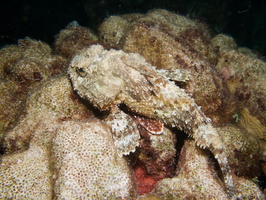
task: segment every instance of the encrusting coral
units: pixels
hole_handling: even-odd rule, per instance
[[[265,80],[266,82],[265,72],[266,64],[255,56],[250,53],[243,53],[243,49],[239,49],[229,48],[230,43],[222,47],[218,54],[218,58],[217,63],[215,66],[217,70],[221,73],[225,75],[227,73],[225,80],[225,82],[229,89],[232,96],[236,99],[237,103],[237,109],[239,113],[244,108],[249,110],[250,114],[257,118],[265,127],[266,123],[265,118],[266,113],[265,109],[266,105],[266,94],[265,96],[266,87]],[[264,132],[265,136],[264,137],[265,140],[266,133]]]
[[[98,40],[97,36],[93,33],[93,31],[88,28],[80,26],[77,21],[71,21],[73,22],[69,23],[66,29],[61,30],[59,34],[56,37],[56,41],[54,46],[56,54],[58,54],[69,59],[71,59],[76,53],[78,51],[83,48],[88,47],[92,44],[98,41]]]
[[[227,199],[227,195],[224,193],[225,189],[222,183],[214,169],[210,161],[210,158],[206,155],[209,153],[199,148],[195,145],[194,141],[187,140],[181,150],[179,163],[177,169],[177,175],[172,178],[167,178],[160,181],[156,186],[154,193],[157,194],[161,194],[160,196],[164,199],[184,199],[188,198],[201,199],[201,198],[208,199]],[[208,190],[213,192],[207,192]]]
[[[102,23],[99,27],[99,38],[106,44],[108,44],[108,47],[119,49],[122,42],[123,37],[124,37],[132,23],[133,22],[137,19],[143,16],[142,14],[125,14],[127,15],[119,16],[111,16]],[[108,34],[105,33],[109,32],[108,33]]]
[[[92,113],[75,97],[72,91],[70,83],[66,76],[62,76],[46,82],[39,88],[28,98],[27,107],[27,116],[17,126],[6,135],[4,142],[5,151],[10,153],[3,156],[0,173],[1,178],[0,193],[4,198],[22,199],[20,198],[39,199],[39,194],[43,194],[43,199],[51,199],[52,194],[55,193],[58,199],[97,199],[108,198],[120,196],[124,199],[134,197],[135,193],[132,175],[125,159],[118,156],[109,126],[94,118]],[[36,191],[29,189],[35,185]],[[30,176],[26,176],[25,172],[30,173]],[[27,158],[32,156],[32,160]],[[10,163],[12,167],[8,167]],[[25,193],[19,191],[25,191]]]
[[[28,147],[33,136],[38,129],[45,131],[47,129],[55,129],[52,124],[56,124],[56,120],[62,120],[72,118],[85,118],[89,116],[89,112],[85,106],[80,105],[80,103],[71,90],[71,87],[69,82],[65,76],[63,76],[52,79],[54,80],[44,82],[43,84],[35,88],[34,92],[28,97],[27,102],[25,108],[25,115],[12,130],[6,132],[3,144],[5,151],[10,153],[19,150],[28,148]]]
[[[253,178],[259,176],[260,172],[259,166],[260,160],[260,154],[259,139],[254,136],[248,132],[242,129],[242,130],[236,127],[231,125],[226,125],[228,126],[219,127],[217,130],[222,137],[223,141],[226,145],[226,150],[228,153],[229,159],[229,164],[237,176],[242,176],[248,178]],[[229,142],[233,140],[235,142]]]
[[[216,171],[214,170],[215,168],[214,164],[207,152],[199,148],[195,145],[194,141],[187,140],[182,148],[180,155],[180,160],[177,169],[177,175],[173,178],[167,178],[160,181],[153,192],[163,199],[191,199],[189,198],[198,199],[231,199],[225,194],[225,189]],[[235,199],[241,198],[242,199],[263,199],[264,196],[254,182],[248,180],[235,177],[234,180],[236,193],[230,198]]]
[[[27,151],[2,156],[1,160],[0,181],[0,199],[52,199],[53,191],[52,184],[53,180],[52,178],[53,174],[50,169],[50,164],[49,154],[50,150],[43,146],[36,145],[32,145]]]
[[[130,199],[134,197],[134,184],[132,175],[125,159],[118,156],[109,127],[96,119],[88,122],[82,121],[71,121],[63,122],[63,124],[58,131],[53,141],[53,148],[55,159],[55,167],[57,171],[57,179],[55,183],[55,194],[58,199],[114,199],[118,197],[122,199]]]
[[[0,88],[2,95],[0,109],[1,152],[0,175],[0,199],[176,199],[264,199],[265,197],[257,183],[258,178],[265,177],[266,167],[265,116],[265,63],[249,50],[237,47],[232,37],[221,34],[214,36],[210,33],[206,24],[165,10],[151,10],[146,14],[132,14],[108,17],[99,27],[99,34],[95,34],[88,28],[80,26],[74,21],[58,34],[53,51],[47,44],[27,38],[19,41],[19,45],[11,45],[0,49]]]
[[[27,37],[24,39],[19,40],[18,45],[10,45],[0,50],[0,81],[1,79],[0,87],[0,91],[2,95],[0,109],[1,107],[0,120],[0,142],[6,131],[14,126],[16,122],[23,113],[24,111],[25,101],[27,97],[27,93],[31,91],[35,87],[51,77],[55,76],[64,72],[67,65],[66,59],[60,56],[52,54],[52,50],[50,46],[44,42],[33,40]]]

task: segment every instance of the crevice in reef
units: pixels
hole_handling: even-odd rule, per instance
[[[176,165],[178,162],[181,150],[184,144],[184,142],[188,137],[188,135],[183,131],[176,128],[172,128],[172,129],[173,130],[169,129],[176,134],[176,142],[175,146],[176,150]]]

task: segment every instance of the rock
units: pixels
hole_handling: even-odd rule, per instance
[[[166,178],[159,181],[152,193],[159,196],[163,199],[187,199],[185,198],[198,199],[228,199],[228,197],[223,184],[217,173],[214,168],[214,164],[210,159],[208,153],[195,145],[194,141],[187,140],[182,148],[180,155],[180,159],[177,168],[177,173],[175,177],[171,178]]]
[[[52,55],[52,50],[50,46],[43,42],[31,39],[27,37],[24,39],[19,40],[18,45],[12,45],[4,47],[0,51],[0,91],[3,96],[1,99],[0,113],[0,143],[5,134],[5,132],[13,128],[20,116],[24,113],[25,103],[27,96],[27,94],[44,81],[56,75],[63,73],[65,70],[66,64],[66,60],[60,56]]]
[[[132,199],[136,196],[135,192],[133,178],[129,167],[125,159],[118,156],[109,126],[104,124],[98,120],[94,120],[90,121],[67,121],[62,124],[53,140],[53,155],[55,158],[55,167],[57,174],[57,178],[55,182],[55,194],[58,199],[83,199],[84,197],[87,199],[110,199],[118,197],[125,199]]]
[[[80,26],[76,21],[72,21],[66,28],[66,29],[61,30],[59,34],[56,36],[55,47],[55,52],[59,55],[63,56],[69,60],[80,50],[83,48],[89,47],[92,44],[98,41],[98,39],[94,32],[88,28]]]
[[[228,153],[229,161],[229,165],[231,165],[235,175],[249,179],[253,179],[260,176],[260,159],[261,161],[260,152],[259,139],[245,130],[237,128],[237,127],[232,125],[224,126],[217,129],[218,133],[220,134],[226,146],[226,150]]]
[[[41,199],[45,200],[52,199],[53,193],[53,174],[51,168],[50,169],[51,162],[49,154],[50,154],[50,150],[43,146],[36,145],[32,145],[29,149],[25,151],[7,155],[2,156],[1,160],[0,169],[0,199]]]
[[[0,194],[5,198],[22,199],[20,198],[33,199],[40,198],[50,200],[55,193],[58,199],[85,198],[94,199],[111,198],[120,196],[124,199],[131,199],[135,197],[136,193],[131,170],[125,158],[118,156],[118,152],[114,143],[110,127],[106,124],[94,118],[92,114],[87,109],[75,96],[72,92],[70,83],[65,76],[62,76],[46,82],[40,87],[28,98],[27,107],[27,113],[13,130],[7,133],[4,139],[5,150],[6,154],[2,157],[2,161],[0,166],[1,182]],[[11,180],[15,178],[16,182]]]
[[[233,177],[235,184],[235,192],[231,194],[231,197],[227,194],[217,171],[215,168],[215,164],[206,151],[199,148],[195,145],[194,141],[186,140],[184,145],[181,151],[180,159],[179,163],[177,167],[177,173],[175,177],[171,178],[167,178],[159,181],[152,193],[164,199],[200,199],[198,198],[207,199],[222,199],[220,200],[229,199],[264,199],[264,195],[258,186],[253,182],[247,179],[238,177]]]
[[[88,111],[85,106],[82,105],[72,92],[70,83],[66,76],[62,76],[46,82],[41,85],[42,86],[37,87],[30,97],[28,97],[25,110],[25,114],[14,128],[7,132],[3,140],[3,147],[6,153],[8,152],[11,153],[21,149],[28,149],[31,140],[34,136],[36,134],[36,130],[46,130],[47,128],[55,130],[57,125],[52,126],[55,121],[62,120],[69,118],[74,118],[78,119],[83,118],[87,118],[89,115]],[[50,124],[50,127],[47,127],[47,124]]]

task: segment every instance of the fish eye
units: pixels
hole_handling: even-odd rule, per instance
[[[76,71],[79,76],[84,77],[87,75],[86,71],[81,67],[76,67]]]

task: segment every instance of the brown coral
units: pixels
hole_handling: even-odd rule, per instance
[[[99,27],[99,37],[104,44],[106,44],[110,47],[116,49],[120,49],[124,37],[131,25],[134,21],[142,16],[141,14],[126,14],[128,15],[116,16],[111,16],[102,23]]]
[[[63,73],[66,66],[66,60],[59,56],[52,55],[52,50],[49,45],[43,42],[30,39],[26,37],[25,39],[19,40],[18,45],[10,45],[0,50],[0,75],[1,85],[0,90],[3,95],[1,99],[1,113],[0,117],[1,121],[0,130],[0,141],[7,130],[12,128],[24,110],[25,99],[27,98],[27,93],[43,81],[44,81],[53,76]]]
[[[72,21],[66,28],[66,29],[61,30],[59,34],[57,35],[55,43],[55,52],[60,55],[69,59],[71,59],[77,52],[83,48],[89,47],[93,43],[97,42],[98,38],[97,37],[93,32],[93,31],[88,28],[80,26],[76,21]]]
[[[187,140],[182,148],[180,155],[180,158],[177,169],[177,175],[173,178],[167,178],[160,181],[157,185],[153,193],[159,196],[164,199],[184,199],[188,198],[195,199],[222,199],[220,200],[228,199],[223,184],[214,168],[213,164],[209,157],[208,152],[201,149],[195,145],[194,141]]]
[[[230,125],[218,128],[217,129],[219,134],[222,135],[223,140],[226,145],[226,150],[228,153],[229,159],[229,165],[231,165],[234,172],[237,176],[245,177],[250,179],[258,177],[260,174],[260,154],[259,139],[248,132],[242,129],[236,128],[238,127]]]
[[[87,118],[89,115],[89,113],[84,106],[80,105],[79,99],[73,99],[72,97],[74,94],[72,92],[70,83],[66,77],[62,76],[46,82],[42,85],[36,88],[36,91],[27,99],[25,115],[18,123],[15,127],[6,133],[4,139],[3,146],[6,152],[13,152],[20,149],[24,149],[28,147],[30,142],[36,131],[36,129],[41,129],[46,130],[49,123],[50,125],[50,129],[56,128],[50,123],[59,120],[64,120],[70,118],[74,118],[78,119]],[[48,120],[49,122],[45,121]]]
[[[242,53],[241,50],[231,49],[221,49],[219,53],[218,62],[216,66],[217,69],[222,72],[222,70],[226,67],[230,76],[226,82],[231,94],[236,100],[236,104],[237,110],[246,107],[253,116],[255,116],[264,126],[266,123],[265,119],[266,113],[266,104],[265,106],[266,98],[265,92],[266,90],[266,84],[265,86],[266,77],[265,73],[266,65],[263,61],[249,54]]]
[[[177,175],[173,178],[169,178],[161,180],[157,185],[153,193],[160,197],[168,199],[184,199],[188,198],[195,199],[222,199],[220,200],[229,199],[235,199],[239,198],[244,199],[263,199],[264,196],[256,184],[249,180],[242,178],[234,177],[235,184],[235,192],[232,197],[229,198],[225,192],[224,187],[217,173],[213,160],[211,160],[207,152],[195,146],[194,142],[190,140],[186,140],[184,145],[181,151],[180,160],[177,169]]]
[[[110,127],[99,120],[93,118],[92,114],[77,98],[73,98],[73,95],[70,83],[66,76],[61,76],[45,83],[34,92],[28,99],[26,116],[21,120],[15,128],[8,132],[4,139],[5,143],[5,149],[9,154],[3,156],[0,168],[1,182],[0,193],[3,198],[10,198],[17,199],[26,198],[35,199],[40,197],[43,199],[51,199],[54,193],[59,199],[84,198],[93,199],[114,198],[119,196],[124,199],[132,199],[135,195],[135,191],[132,177],[130,169],[125,159],[119,156],[113,140]]]

